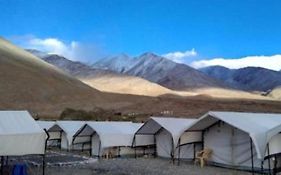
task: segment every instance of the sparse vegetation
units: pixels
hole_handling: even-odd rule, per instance
[[[68,108],[64,109],[60,116],[60,120],[86,120],[105,121],[109,121],[113,120],[122,121],[136,121],[136,116],[134,115],[125,115],[120,112],[118,112],[111,110],[105,110],[101,108],[94,108],[94,109],[89,111],[78,109],[77,109]]]

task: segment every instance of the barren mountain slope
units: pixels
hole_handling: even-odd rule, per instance
[[[146,80],[138,77],[130,76],[108,70],[99,69],[93,68],[83,63],[76,61],[72,61],[68,59],[58,55],[52,54],[42,56],[41,58],[45,61],[55,66],[69,74],[79,79],[89,85],[101,91],[108,92],[123,94],[130,94],[150,96],[156,96],[165,94],[172,93],[172,91],[155,83]],[[27,50],[34,54],[40,56],[42,52],[37,51],[33,50]],[[40,53],[39,55],[36,53]]]
[[[187,65],[174,62],[168,59],[150,52],[142,54],[138,57],[132,58],[125,55],[104,59],[99,60],[97,63],[93,64],[93,67],[101,69],[116,71],[122,73],[133,76],[137,76],[158,84],[167,88],[174,90],[179,90],[184,91],[192,88],[215,87],[226,87],[223,83],[218,80],[214,79],[191,67]]]
[[[1,96],[0,101],[0,109],[29,109],[33,112],[43,114],[51,113],[58,114],[66,107],[81,108],[92,108],[95,106],[100,106],[105,102],[110,102],[102,93],[76,79],[69,76],[57,68],[47,63],[27,52],[13,45],[7,41],[0,38],[0,92]]]
[[[56,68],[25,51],[17,47],[2,39],[0,39],[0,110],[11,110],[22,109],[29,110],[34,115],[38,114],[42,116],[58,117],[61,112],[66,108],[82,109],[87,110],[91,110],[96,107],[102,108],[108,111],[115,111],[130,116],[135,113],[138,119],[146,118],[151,115],[160,115],[164,111],[171,111],[171,115],[175,116],[190,117],[196,117],[210,110],[223,110],[248,111],[281,112],[281,102],[249,100],[219,99],[211,98],[207,96],[191,97],[182,97],[170,95],[166,95],[158,97],[152,97],[106,93],[104,93],[92,88],[78,80],[69,76]]]
[[[269,97],[279,100],[281,100],[281,86],[274,88],[268,95]]]
[[[229,98],[260,99],[270,99],[265,97],[247,92],[232,89],[224,88],[216,88],[212,87],[198,88],[189,89],[185,91],[180,91],[172,90],[158,84],[149,81],[139,77],[126,75],[106,69],[107,70],[94,68],[84,63],[76,61],[72,61],[62,56],[51,54],[45,54],[39,51],[33,50],[28,50],[32,53],[41,57],[45,61],[59,68],[69,74],[79,79],[92,87],[104,92],[108,92],[122,94],[131,94],[138,95],[153,96],[153,97],[166,94],[170,94],[182,96],[207,95],[207,96],[223,98]],[[123,57],[111,58],[116,61],[115,59],[119,60],[117,62],[121,62],[119,65],[113,64],[115,67],[119,67],[121,65],[124,65],[128,57],[121,56]],[[160,65],[166,67],[165,63]],[[177,75],[180,77],[184,77],[184,75]],[[124,58],[123,62],[120,61]],[[120,67],[122,69],[125,67]]]
[[[117,93],[124,94],[132,94],[139,95],[152,96],[156,96],[175,93],[175,92],[171,90],[161,86],[155,83],[150,82],[141,78],[130,76],[122,75],[108,74],[106,75],[101,75],[96,77],[80,78],[83,82],[101,91]]]

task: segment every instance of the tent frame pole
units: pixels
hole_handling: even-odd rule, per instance
[[[133,138],[132,146],[134,149],[134,157],[136,160],[137,157],[136,148],[137,150],[136,145],[136,133]]]
[[[276,175],[276,170],[277,172],[276,168],[277,170],[277,158],[275,153],[274,158],[274,162],[273,175]]]
[[[196,153],[196,143],[193,143],[193,161],[195,161]]]
[[[93,134],[90,136],[90,143],[89,154],[91,158],[92,156],[92,146]]]
[[[63,131],[61,129],[60,133],[59,144],[58,145],[61,151],[62,147],[62,133]]]
[[[201,135],[201,141],[202,141],[202,150],[204,150],[205,145],[204,145],[204,134],[205,134],[205,130],[203,130]],[[195,150],[194,150],[195,151]],[[195,154],[194,154],[195,155]],[[195,157],[195,156],[194,157]]]
[[[6,165],[8,165],[9,161],[8,163],[9,156],[6,156],[5,166]]]
[[[269,156],[268,160],[269,174],[271,174],[271,163],[270,158]],[[267,144],[267,149],[268,155],[270,155],[270,151],[269,144]]]
[[[172,135],[171,138],[171,150],[170,154],[173,166],[175,163],[175,159],[174,152],[175,154],[174,143]]]
[[[4,156],[1,156],[1,175],[4,175]]]
[[[180,150],[181,152],[181,147],[180,142],[181,144],[181,138],[179,138],[178,147],[178,167],[180,164],[180,152],[181,154]]]
[[[44,130],[47,135],[47,137],[45,141],[44,151],[43,158],[43,163],[42,161],[43,165],[43,170],[42,174],[45,175],[45,171],[46,163],[45,159],[46,155],[45,157],[46,154],[47,144],[50,137],[50,136],[47,130],[45,128]]]
[[[101,147],[101,140],[99,138],[99,143],[98,156],[99,160],[100,159],[100,155]]]
[[[153,137],[154,141],[154,146],[155,144],[154,149],[154,153],[153,154],[155,159],[156,157],[157,151],[156,138],[156,134],[152,135],[155,137]]]
[[[264,160],[262,160],[261,163],[261,174],[264,174]]]
[[[254,172],[254,166],[253,153],[253,147],[252,140],[250,137],[250,142],[251,156],[251,169],[252,175],[256,174]]]

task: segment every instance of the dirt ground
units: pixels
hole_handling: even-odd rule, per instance
[[[103,159],[99,159],[91,158],[87,156],[75,153],[56,151],[48,151],[46,158],[47,165],[46,168],[45,175],[198,175],[202,174],[207,175],[244,175],[251,174],[243,171],[233,170],[211,166],[207,166],[203,168],[201,168],[191,162],[181,162],[180,165],[175,164],[173,165],[171,161],[167,159],[155,158],[124,158],[108,159],[110,160]],[[9,158],[9,164],[12,165],[16,163],[23,163],[27,164],[29,175],[38,175],[42,174],[42,157],[38,156],[25,156],[27,157],[15,158]]]

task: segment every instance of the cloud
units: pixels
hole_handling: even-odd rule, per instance
[[[197,53],[194,48],[193,49],[182,52],[179,51],[167,53],[168,54],[163,54],[162,56],[178,63],[184,63],[187,58],[197,56]]]
[[[22,36],[12,37],[11,40],[13,41],[18,45],[26,49],[34,49],[48,53],[53,54],[57,54],[63,56],[72,60],[81,61],[92,61],[101,55],[102,53],[100,48],[93,44],[86,44],[76,41],[69,41],[71,42],[64,41],[60,39],[51,37],[47,38],[40,38],[30,35],[25,35],[27,36]]]
[[[216,58],[208,60],[203,60],[195,61],[191,63],[191,66],[195,68],[200,68],[209,66],[213,66],[218,65],[226,67],[231,69],[235,69],[247,67],[251,66],[252,67],[261,67],[278,71],[281,70],[281,55],[273,55],[271,56],[249,56],[241,58],[235,59]]]

